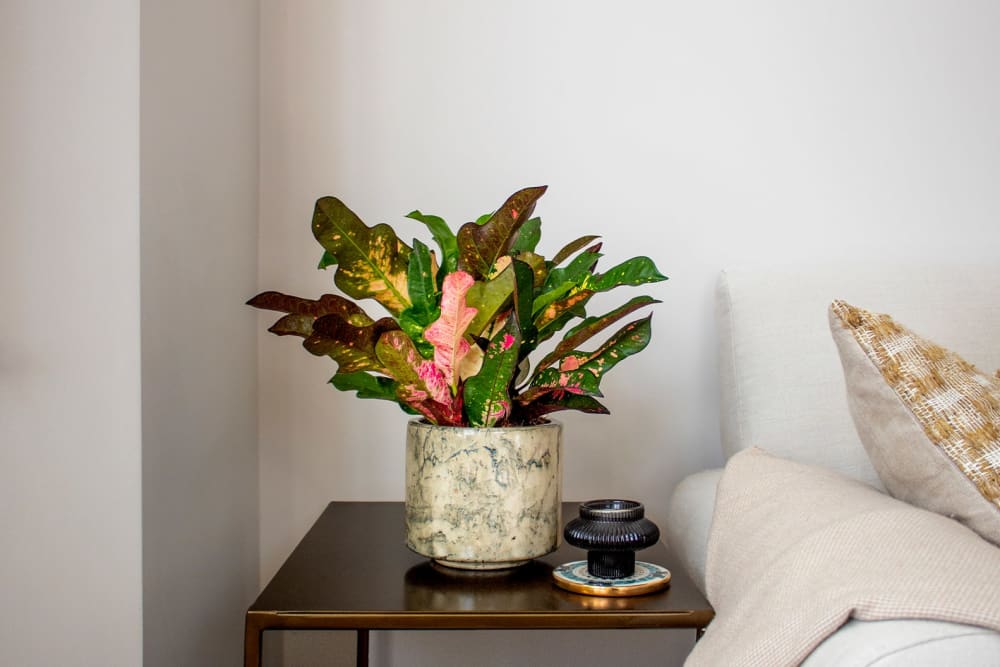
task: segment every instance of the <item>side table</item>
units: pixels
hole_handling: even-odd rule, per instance
[[[552,568],[568,561],[587,559],[585,552],[565,544],[552,554],[515,569],[491,572],[466,572],[440,567],[406,548],[403,537],[404,508],[401,502],[331,502],[247,612],[245,630],[245,666],[260,666],[263,631],[302,629],[356,630],[357,634],[357,665],[368,665],[368,634],[370,630],[417,629],[595,629],[689,628],[700,634],[715,615],[711,607],[662,542],[640,553],[640,559],[664,566],[673,573],[669,589],[644,596],[612,598],[586,596],[565,591],[552,584]],[[578,503],[564,503],[563,517],[575,517]]]

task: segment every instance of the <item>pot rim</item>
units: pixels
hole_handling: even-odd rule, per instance
[[[408,428],[418,428],[426,430],[444,430],[457,433],[460,432],[484,432],[495,431],[499,432],[522,431],[544,429],[552,428],[561,429],[562,425],[562,421],[547,418],[542,422],[537,424],[517,426],[487,427],[455,426],[445,426],[432,424],[422,417],[418,417],[408,420]]]

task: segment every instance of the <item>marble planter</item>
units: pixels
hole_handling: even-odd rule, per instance
[[[491,429],[438,427],[417,419],[408,423],[406,454],[406,543],[410,549],[443,565],[465,569],[499,569],[520,565],[557,549],[561,536],[561,424],[554,422],[535,426]]]

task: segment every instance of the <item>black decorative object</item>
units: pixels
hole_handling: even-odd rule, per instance
[[[622,579],[633,576],[635,570],[635,551],[647,548],[659,540],[660,533],[658,527],[644,516],[644,505],[636,501],[615,499],[602,499],[584,502],[580,505],[578,518],[572,520],[565,526],[564,537],[568,543],[588,551],[588,572],[591,576],[606,579]]]

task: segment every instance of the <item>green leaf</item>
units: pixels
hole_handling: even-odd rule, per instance
[[[488,222],[493,215],[492,213],[488,213],[478,217],[474,223],[480,226]]]
[[[390,378],[378,376],[365,372],[338,373],[329,381],[335,388],[342,391],[356,391],[359,398],[379,399],[396,402],[396,382]]]
[[[569,353],[561,359],[559,368],[547,368],[536,375],[530,386],[533,391],[526,392],[526,398],[537,396],[550,389],[559,389],[572,393],[590,396],[601,396],[599,385],[604,374],[625,358],[634,354],[645,348],[649,341],[651,332],[650,315],[645,318],[628,323],[617,332],[597,350],[591,353],[576,351]]]
[[[414,321],[428,326],[435,318],[440,294],[438,293],[434,275],[431,255],[427,246],[417,239],[413,240],[413,250],[410,256],[408,271],[408,288],[412,305],[408,310]]]
[[[540,361],[536,368],[536,374],[561,358],[591,338],[634,311],[645,306],[661,302],[648,296],[637,296],[622,306],[603,315],[588,318],[572,329],[568,331],[564,339],[557,345],[555,349]]]
[[[456,237],[459,253],[458,268],[467,272],[477,279],[484,279],[490,274],[496,261],[503,255],[510,254],[510,249],[521,226],[529,219],[537,201],[545,192],[546,186],[523,189],[511,195],[497,211],[483,224],[467,223],[460,228]]]
[[[491,427],[509,417],[511,410],[510,386],[518,364],[518,355],[520,343],[520,333],[516,316],[512,315],[503,328],[490,342],[486,350],[481,370],[465,382],[464,391],[465,410],[470,426],[477,427]]]
[[[514,259],[511,266],[515,277],[515,290],[514,307],[519,323],[527,323],[522,326],[522,340],[532,340],[535,334],[534,327],[532,320],[532,308],[534,297],[535,277],[532,267],[519,259]]]
[[[577,286],[571,281],[567,281],[556,287],[535,297],[532,308],[533,317],[536,317],[538,313],[550,304],[560,299],[566,295]]]
[[[536,217],[528,220],[522,226],[510,250],[511,254],[515,255],[522,252],[534,252],[541,237],[541,219]]]
[[[593,241],[600,237],[596,235],[588,235],[577,239],[569,243],[560,250],[552,259],[552,265],[557,266],[581,249],[585,247]]]
[[[579,255],[566,267],[553,269],[549,273],[541,293],[535,299],[532,310],[535,323],[540,332],[545,326],[558,318],[567,308],[557,312],[549,311],[553,304],[570,299],[569,308],[589,298],[593,291],[587,289],[587,296],[577,299],[576,295],[580,292],[580,285],[586,285],[597,262],[601,256],[599,243]],[[537,322],[540,317],[545,318],[542,323]]]
[[[424,338],[423,333],[427,326],[426,321],[429,317],[432,322],[439,317],[440,312],[437,308],[428,315],[421,314],[415,316],[412,307],[402,312],[397,320],[402,330],[411,338],[421,355],[425,358],[429,359],[433,357],[434,351],[434,346]]]
[[[511,265],[490,281],[478,281],[473,284],[466,295],[466,303],[475,304],[477,312],[469,325],[467,332],[472,335],[480,335],[502,309],[506,307],[515,289],[515,272]]]
[[[324,251],[324,252],[317,266],[317,269],[324,270],[330,266],[337,264],[337,257],[328,251]]]
[[[585,282],[584,286],[597,292],[603,292],[622,285],[634,286],[649,283],[667,280],[667,276],[661,275],[652,260],[647,257],[641,256],[627,260],[604,273],[596,275]]]
[[[570,281],[575,286],[583,285],[587,278],[591,278],[591,274],[601,256],[599,252],[600,244],[596,244],[573,259],[567,267],[552,269],[547,277],[544,289],[548,290]]]
[[[543,257],[533,252],[522,252],[517,254],[514,258],[528,265],[532,270],[534,278],[533,283],[535,288],[540,288],[545,284],[548,274],[549,269],[547,263]]]
[[[442,267],[445,273],[450,273],[456,270],[458,258],[458,249],[455,235],[444,220],[439,216],[423,214],[418,210],[414,210],[405,217],[421,222],[427,226],[442,252]]]
[[[315,238],[336,261],[335,283],[344,293],[356,299],[373,298],[383,305],[392,315],[397,315],[411,305],[408,289],[407,271],[411,249],[399,239],[389,225],[384,224],[368,227],[336,197],[323,197],[317,201],[313,218],[313,230]]]
[[[383,318],[369,325],[356,327],[335,313],[318,318],[313,324],[312,334],[303,341],[303,346],[311,353],[318,356],[329,356],[338,363],[338,373],[350,373],[367,370],[382,371],[383,367],[376,355],[375,350],[376,343],[384,333],[399,329],[399,325],[391,318]]]

